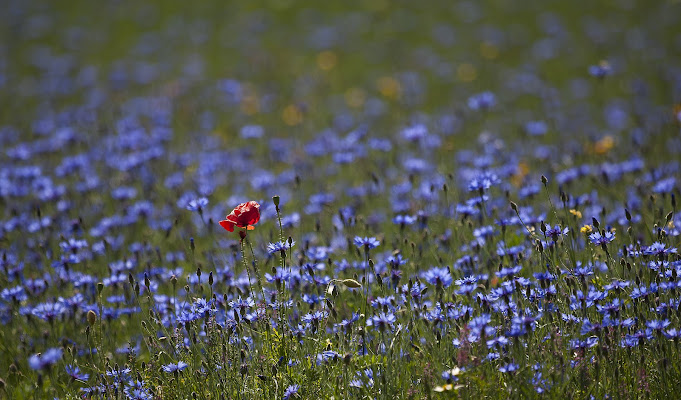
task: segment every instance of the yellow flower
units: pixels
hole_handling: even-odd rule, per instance
[[[593,230],[592,226],[587,224],[580,229],[580,231],[581,233],[588,234],[592,232]]]
[[[579,211],[574,209],[570,209],[569,212],[573,215],[579,219],[582,218],[582,213]]]
[[[607,135],[595,143],[594,148],[595,153],[601,155],[606,153],[614,147],[615,143],[615,141],[613,137],[609,135]]]

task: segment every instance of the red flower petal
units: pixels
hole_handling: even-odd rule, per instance
[[[227,220],[221,220],[223,221],[219,221],[220,226],[221,226],[225,229],[230,232],[233,232],[234,230],[234,222]]]
[[[220,225],[228,231],[232,232],[235,226],[251,230],[255,228],[251,226],[260,220],[260,210],[259,212],[260,205],[254,201],[250,201],[248,202],[239,204],[230,214],[225,217],[226,220],[220,221]]]

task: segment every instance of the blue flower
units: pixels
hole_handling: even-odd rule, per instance
[[[357,388],[368,387],[370,388],[374,386],[374,378],[373,369],[367,368],[362,372],[357,370],[356,374],[357,378],[352,380],[349,384],[349,386]]]
[[[35,370],[42,370],[47,369],[58,362],[62,358],[63,350],[60,348],[51,348],[42,354],[38,353],[31,356],[28,361],[30,367]]]
[[[666,320],[653,320],[646,322],[646,326],[654,331],[661,331],[661,330],[666,328],[671,324],[670,321],[665,319]]]
[[[502,182],[497,175],[493,172],[485,171],[480,174],[476,177],[471,180],[468,185],[468,190],[472,192],[475,191],[482,191],[486,190],[495,185],[497,185]]]
[[[212,308],[213,300],[207,301],[208,300],[202,298],[198,298],[192,306],[192,311],[200,315],[205,315],[206,313],[211,314],[215,312]]]
[[[322,320],[328,316],[328,312],[324,311],[314,311],[316,312],[312,312],[305,315],[301,318],[302,321],[308,324],[314,325],[318,325]]]
[[[412,225],[417,219],[417,217],[408,215],[396,215],[392,220],[393,223],[399,225]]]
[[[386,262],[391,268],[396,269],[400,267],[402,265],[406,264],[407,260],[403,258],[401,254],[396,254],[398,255],[387,257]]]
[[[298,392],[300,388],[300,384],[294,384],[289,386],[285,389],[285,391],[283,397],[284,400],[288,400],[294,397],[298,396]]]
[[[602,79],[612,74],[612,69],[610,65],[607,61],[602,61],[598,64],[589,66],[588,71],[590,75],[597,78]]]
[[[28,299],[28,295],[27,295],[23,286],[15,286],[15,287],[3,289],[0,293],[0,298],[7,302],[18,302],[16,303],[22,302]]]
[[[622,347],[633,347],[642,346],[646,340],[649,340],[653,338],[651,329],[644,330],[640,330],[631,335],[626,335],[622,342]]]
[[[272,255],[276,253],[280,253],[295,246],[296,241],[292,241],[290,245],[289,246],[288,242],[279,241],[274,243],[269,243],[267,247],[267,250],[270,255]]]
[[[499,371],[503,373],[511,373],[518,370],[519,368],[518,364],[516,364],[512,362],[508,363],[499,367]]]
[[[546,134],[548,128],[547,124],[543,121],[530,121],[525,124],[525,131],[528,135],[533,136],[540,136]]]
[[[569,232],[569,228],[565,227],[567,228],[561,229],[560,225],[556,225],[553,227],[548,227],[548,228],[544,233],[545,237],[550,237],[554,242],[558,240],[558,238],[562,236],[566,236]]]
[[[38,305],[32,310],[32,314],[43,320],[50,322],[59,316],[63,315],[67,312],[66,307],[60,302],[53,303],[42,303]]]
[[[591,336],[584,340],[576,339],[570,341],[570,345],[572,349],[584,349],[594,347],[598,342],[598,338],[595,336]]]
[[[173,373],[177,371],[181,371],[185,369],[188,365],[188,364],[182,361],[177,362],[179,363],[172,363],[162,366],[162,370],[167,373]]]
[[[396,322],[396,318],[394,314],[390,313],[381,312],[381,313],[374,315],[367,320],[367,326],[372,326],[376,327],[379,331],[383,332],[387,328],[392,328],[393,324]]]
[[[446,288],[450,286],[453,280],[453,279],[449,270],[447,267],[437,268],[439,267],[434,267],[427,271],[423,274],[423,278],[429,283],[437,286]]]
[[[659,242],[655,242],[652,245],[643,247],[643,254],[648,255],[665,256],[669,254],[673,254],[677,253],[677,248],[667,248],[664,244]]]
[[[664,332],[665,337],[669,339],[671,339],[678,340],[680,337],[681,339],[681,330],[680,330],[676,328],[672,328]]]
[[[126,382],[130,381],[131,380],[130,373],[133,371],[129,368],[124,368],[122,369],[112,369],[107,371],[106,374],[107,376],[112,377],[115,383]]]
[[[87,381],[89,378],[89,374],[86,374],[81,372],[79,367],[78,366],[70,365],[65,366],[66,372],[73,380]]]
[[[186,206],[186,209],[190,211],[196,211],[200,212],[208,205],[209,201],[207,198],[203,197],[195,199],[189,201]]]
[[[673,177],[668,177],[670,178],[663,179],[659,181],[653,186],[652,191],[655,193],[671,193],[674,189],[676,186],[676,179]]]
[[[342,320],[341,322],[335,325],[336,327],[344,329],[348,332],[356,321],[359,320],[360,315],[356,313],[353,312],[351,318]]]
[[[125,386],[124,392],[129,400],[152,400],[153,396],[149,389],[145,388],[142,381],[137,380],[129,383]]]
[[[613,232],[604,232],[603,234],[598,232],[595,232],[591,234],[590,233],[589,238],[592,244],[599,246],[601,246],[607,244],[611,242],[615,239],[615,233]]]
[[[234,309],[239,309],[241,313],[242,313],[251,308],[255,306],[255,301],[250,297],[245,298],[247,299],[243,299],[239,296],[237,300],[234,300],[229,302],[229,306],[233,308]]]
[[[359,248],[372,249],[377,247],[380,245],[380,241],[373,237],[364,237],[356,236],[354,239],[354,244]]]
[[[474,95],[469,98],[467,102],[469,108],[474,111],[483,110],[488,110],[496,104],[496,98],[494,94],[490,91],[487,91]]]

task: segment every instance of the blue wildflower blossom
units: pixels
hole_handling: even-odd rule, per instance
[[[554,227],[548,227],[548,228],[544,233],[545,237],[550,237],[554,242],[558,240],[561,236],[565,236],[569,233],[569,229],[570,228],[566,227],[562,229],[559,225],[555,225]]]
[[[367,387],[370,388],[374,386],[374,374],[372,369],[368,368],[363,371],[357,371],[356,374],[357,378],[352,380],[349,385],[349,386],[357,388]]]
[[[612,74],[612,69],[610,65],[607,61],[602,61],[598,64],[589,66],[588,69],[588,74],[596,78],[602,79]]]
[[[672,328],[668,330],[663,332],[665,337],[668,339],[678,340],[681,336],[681,330],[676,328]]]
[[[188,365],[188,364],[182,361],[178,361],[180,362],[167,364],[163,366],[162,365],[162,370],[167,373],[173,373],[177,371],[183,371]]]
[[[605,245],[611,242],[615,239],[615,233],[613,232],[606,232],[602,233],[598,232],[595,232],[591,234],[590,233],[589,238],[592,244],[599,246]]]
[[[39,318],[49,322],[62,315],[66,313],[67,311],[66,307],[60,302],[55,302],[53,303],[42,303],[33,308],[32,314]]]
[[[662,256],[666,256],[670,254],[677,254],[677,248],[667,247],[662,243],[656,242],[649,246],[642,247],[643,254],[648,255]]]
[[[65,368],[66,372],[71,378],[73,380],[87,381],[89,378],[89,374],[82,373],[79,367],[74,365],[67,365]]]
[[[202,197],[201,198],[193,199],[188,202],[186,206],[186,210],[200,212],[208,205],[209,201],[206,197]]]
[[[283,397],[284,400],[288,400],[293,398],[298,397],[298,392],[300,388],[300,384],[294,384],[287,387],[284,392]]]
[[[41,354],[39,353],[31,356],[28,361],[30,368],[34,370],[44,370],[49,368],[58,362],[62,358],[63,350],[60,348],[51,348]]]
[[[493,107],[496,103],[496,97],[491,91],[486,91],[481,93],[474,95],[469,98],[467,102],[469,108],[474,111],[483,110],[487,110]]]
[[[423,274],[423,278],[429,283],[437,286],[446,288],[450,286],[453,280],[453,279],[449,270],[447,267],[434,267],[427,271]]]
[[[646,326],[654,331],[660,331],[668,327],[671,323],[670,321],[665,319],[666,320],[654,320],[648,321],[646,322]]]
[[[328,317],[328,312],[324,311],[315,311],[304,315],[301,319],[302,321],[313,326],[317,325],[326,318]]]
[[[281,241],[273,243],[269,243],[267,247],[268,254],[272,255],[278,253],[284,252],[289,249],[295,246],[296,242],[292,241],[290,246],[288,242]]]
[[[524,127],[527,134],[531,136],[541,136],[545,134],[548,130],[547,124],[543,121],[531,121],[526,123]]]
[[[388,328],[392,328],[393,325],[397,320],[394,314],[390,313],[381,312],[381,313],[374,315],[367,320],[367,326],[372,326],[380,331],[384,331]]]
[[[584,349],[594,347],[598,342],[598,338],[595,336],[591,336],[584,340],[579,339],[575,339],[570,341],[570,347],[573,349]]]
[[[356,236],[354,239],[354,244],[359,248],[372,249],[377,247],[380,245],[380,241],[377,239],[373,237],[364,237]]]
[[[27,295],[23,286],[14,286],[16,287],[7,288],[3,289],[0,293],[0,298],[7,302],[18,302],[16,303],[22,302],[28,299],[28,295]]]
[[[498,370],[503,373],[511,373],[516,371],[519,369],[519,365],[512,362],[509,363],[501,366],[500,366]]]
[[[396,215],[392,220],[393,223],[399,225],[412,225],[417,219],[417,217],[409,215]]]
[[[237,309],[242,313],[243,313],[247,310],[255,306],[255,301],[250,297],[245,298],[247,299],[243,299],[239,296],[238,300],[234,300],[229,302],[229,306],[233,308],[233,309]]]
[[[493,186],[497,185],[502,182],[499,177],[493,172],[485,171],[474,178],[469,182],[468,187],[468,191],[485,191]]]

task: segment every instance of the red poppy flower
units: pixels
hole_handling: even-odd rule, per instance
[[[220,226],[230,232],[234,232],[234,225],[243,228],[247,228],[247,230],[253,230],[254,228],[252,225],[257,223],[260,218],[260,210],[259,212],[260,205],[255,201],[248,201],[250,202],[240,204],[228,215],[227,215],[225,220],[219,221]]]

